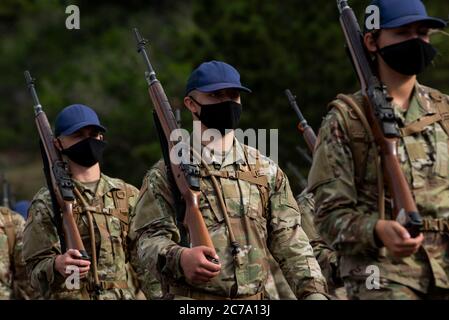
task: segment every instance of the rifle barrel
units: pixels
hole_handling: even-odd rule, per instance
[[[3,192],[2,199],[2,206],[9,208],[10,208],[9,193],[9,186],[4,174],[1,175],[2,179],[2,194]]]
[[[297,115],[300,120],[301,124],[304,120],[305,122],[305,119],[301,111],[300,110],[296,100],[296,96],[293,95],[289,89],[286,89],[285,92],[286,95],[292,108],[293,108]]]
[[[37,93],[34,86],[35,80],[31,75],[29,71],[28,70],[24,72],[24,75],[26,80],[27,86],[29,90],[33,100],[34,105],[35,115],[38,115],[41,111],[42,113],[42,107],[39,100]]]
[[[155,81],[157,81],[156,74],[152,65],[150,61],[147,53],[145,49],[145,45],[149,42],[146,39],[142,38],[137,28],[133,28],[135,38],[137,45],[137,52],[139,52],[142,56],[146,65],[148,70],[146,74],[146,78],[148,82],[148,84],[150,84]]]
[[[337,0],[337,5],[340,12],[340,15],[345,9],[350,8],[348,4],[348,1],[346,0]]]

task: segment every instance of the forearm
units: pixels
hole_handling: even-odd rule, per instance
[[[31,285],[30,278],[29,278],[26,270],[26,266],[21,256],[21,251],[22,250],[18,251],[14,258],[14,266],[15,264],[14,271],[13,283],[14,293],[14,299],[23,299],[27,300],[32,299],[34,295],[34,291]]]
[[[59,235],[51,217],[53,214],[49,206],[49,199],[46,199],[45,194],[39,193],[37,196],[39,199],[33,201],[29,210],[29,217],[24,229],[23,236],[23,244],[22,253],[28,276],[31,282],[32,287],[39,291],[44,296],[48,290],[61,286],[64,281],[64,277],[55,270],[54,265],[55,260],[58,255],[62,254]]]
[[[337,182],[331,182],[322,186],[317,190],[315,198],[316,204],[316,216],[315,221],[320,233],[324,240],[343,255],[350,255],[364,253],[377,248],[374,233],[375,226],[379,217],[367,208],[355,207],[355,200],[348,196],[341,184]]]
[[[176,217],[175,203],[171,187],[166,177],[165,169],[161,160],[151,169],[145,178],[140,194],[141,194],[136,204],[131,221],[131,230],[130,234],[131,240],[137,248],[138,263],[144,266],[162,283],[183,277],[179,262],[181,252],[183,248],[176,243],[180,243],[180,236],[179,231],[175,223]]]
[[[295,225],[276,235],[276,239],[271,242],[270,249],[278,262],[282,270],[284,275],[298,299],[302,299],[306,296],[313,293],[320,293],[325,294],[327,290],[326,282],[321,272],[321,270],[314,256],[313,250],[305,233],[299,225]],[[284,248],[281,250],[275,248],[277,248]]]
[[[149,225],[147,230],[143,232],[139,238],[138,245],[138,256],[141,264],[147,266],[148,270],[157,277],[159,281],[163,282],[182,279],[183,275],[180,265],[180,258],[183,247],[179,246],[173,238],[178,238],[178,233],[174,226],[167,229],[167,226],[160,222],[154,222]]]
[[[65,279],[54,267],[55,260],[57,255],[56,254],[51,256],[43,258],[37,261],[38,262],[31,261],[27,263],[27,268],[32,287],[36,290],[39,291],[42,296],[46,296],[48,292],[50,292],[61,287],[64,283]]]
[[[319,135],[319,143],[315,151],[313,163],[309,175],[308,183],[309,191],[314,194],[315,206],[315,223],[320,234],[326,242],[339,252],[345,255],[350,255],[364,253],[376,247],[374,236],[374,227],[377,221],[376,207],[374,203],[367,204],[360,200],[360,192],[355,185],[355,166],[361,164],[355,164],[350,143],[350,139],[342,118],[337,112],[331,111],[322,124]]]

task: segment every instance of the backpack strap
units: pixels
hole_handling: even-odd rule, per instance
[[[115,208],[116,209],[111,210],[111,214],[118,218],[121,222],[127,226],[128,226],[129,219],[128,215],[129,211],[129,197],[130,197],[127,192],[127,187],[125,183],[123,183],[124,188],[123,189],[115,190],[112,191],[112,195],[114,200]]]
[[[368,153],[370,146],[373,144],[377,151],[378,147],[375,143],[374,136],[362,106],[364,105],[364,101],[355,97],[342,94],[337,96],[338,100],[333,102],[328,106],[335,108],[343,118],[349,137],[351,150],[354,162],[354,166],[356,185],[361,185],[364,180],[366,170]],[[376,158],[376,167],[378,198],[378,203],[379,219],[385,219],[385,190],[380,157],[379,154]],[[342,100],[346,104],[347,108],[337,101]],[[381,252],[381,256],[386,253]]]
[[[268,181],[266,176],[256,176],[254,172],[248,171],[247,172],[241,171],[214,171],[210,170],[209,172],[202,172],[202,177],[208,177],[213,176],[227,179],[236,180],[240,180],[248,182],[260,186],[267,187],[268,185]]]
[[[437,111],[440,117],[439,121],[444,130],[449,137],[449,99],[442,94],[442,93],[437,90],[433,89],[432,88],[429,94],[429,95],[435,103],[436,105]]]
[[[16,240],[16,237],[15,226],[12,220],[12,212],[6,208],[0,208],[0,211],[4,219],[4,229],[7,237],[8,245],[8,251],[11,258],[13,256],[13,252]]]
[[[363,101],[357,101],[354,96],[339,94],[336,101],[330,102],[332,103],[328,106],[335,109],[339,113],[342,118],[349,137],[349,142],[355,166],[354,165],[356,183],[359,185],[363,183],[365,175],[367,163],[368,151],[371,144],[374,143],[374,137],[363,109],[359,106],[362,105]],[[343,101],[343,104],[337,100]]]
[[[261,175],[260,156],[259,152],[256,152],[256,162],[253,166],[248,160],[248,153],[247,148],[243,147],[245,158],[249,168],[249,172],[246,172],[245,176],[248,182],[256,184],[261,198],[262,206],[264,209],[263,215],[267,213],[269,201],[269,189],[268,180],[266,175]],[[251,181],[257,181],[261,180],[262,178],[263,183],[256,183]]]
[[[410,136],[421,132],[428,126],[434,123],[439,122],[446,134],[449,136],[449,100],[442,93],[437,90],[428,87],[420,86],[424,92],[424,94],[428,95],[435,105],[436,113],[431,115],[427,115],[420,118],[404,127],[400,129],[401,135],[403,137]]]
[[[112,191],[112,195],[114,200],[115,208],[111,210],[111,214],[120,220],[121,230],[122,243],[124,247],[125,257],[128,262],[130,260],[127,239],[129,231],[129,198],[133,195],[128,189],[127,183],[123,182],[123,189],[116,190]]]
[[[442,118],[440,113],[437,113],[437,114],[425,116],[420,118],[413,122],[402,128],[400,128],[401,136],[404,137],[410,136],[417,133],[421,132],[425,129],[424,128],[436,122],[441,122]],[[443,124],[443,127],[447,133],[446,129]]]

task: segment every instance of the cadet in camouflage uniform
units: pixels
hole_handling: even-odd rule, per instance
[[[62,252],[50,195],[48,188],[42,188],[35,196],[30,207],[24,233],[24,248],[23,253],[32,286],[36,288],[45,299],[134,299],[136,290],[129,286],[134,282],[129,279],[131,275],[126,266],[129,256],[127,245],[128,215],[134,206],[138,195],[138,189],[119,179],[111,178],[101,173],[99,164],[106,143],[102,140],[105,129],[100,123],[96,113],[89,107],[82,105],[71,105],[62,110],[57,117],[55,127],[55,144],[68,159],[69,166],[75,186],[76,201],[73,212],[80,234],[91,261],[81,260],[79,251],[72,249]],[[70,266],[79,266],[80,283],[79,290],[66,286],[66,279],[72,272],[66,269]]]
[[[363,124],[363,111],[359,114],[356,110],[363,110],[363,98],[360,92],[350,96],[341,95],[329,105],[331,110],[323,122],[319,135],[312,168],[309,175],[309,190],[313,192],[316,205],[315,217],[321,235],[341,255],[340,270],[350,299],[410,299],[449,298],[449,241],[448,237],[449,191],[449,161],[448,148],[449,126],[448,120],[449,98],[437,91],[419,84],[415,78],[433,59],[435,51],[429,42],[429,28],[443,28],[446,24],[441,20],[428,17],[423,4],[418,0],[381,0],[370,3],[379,6],[381,29],[365,33],[364,43],[376,63],[381,81],[387,86],[402,133],[397,152],[400,162],[413,194],[419,211],[424,219],[424,228],[418,237],[412,239],[404,227],[391,219],[392,210],[388,192],[382,202],[382,190],[378,186],[377,164],[378,156],[368,125]],[[380,218],[378,203],[385,202],[385,219]]]
[[[30,282],[26,272],[25,264],[22,257],[23,241],[23,231],[25,222],[21,215],[5,207],[0,207],[0,300],[15,299],[31,299],[36,296],[30,286]]]
[[[274,162],[261,154],[255,149],[239,143],[234,134],[241,112],[240,91],[250,91],[241,85],[239,72],[224,62],[212,61],[200,65],[191,75],[188,82],[184,102],[195,118],[201,120],[202,132],[207,129],[216,129],[218,139],[202,148],[216,150],[217,145],[223,146],[224,153],[217,152],[209,157],[205,156],[207,163],[200,166],[202,177],[200,181],[201,198],[199,206],[216,251],[204,246],[189,248],[180,246],[180,234],[176,224],[175,201],[163,161],[156,165],[145,176],[131,225],[131,231],[136,240],[137,250],[141,265],[146,265],[161,282],[167,297],[172,296],[197,299],[246,299],[257,300],[270,297],[267,288],[267,279],[270,272],[269,253],[275,258],[297,298],[302,299],[326,299],[326,284],[307,237],[301,227],[301,218],[286,176]],[[219,190],[224,199],[226,210],[222,211],[218,203],[218,194],[211,184],[212,176],[218,180]],[[233,256],[229,234],[232,230],[241,251],[237,256]],[[209,261],[207,256],[218,259],[219,265]],[[229,225],[224,215],[228,215]]]

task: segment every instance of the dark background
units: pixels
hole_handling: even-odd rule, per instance
[[[279,128],[279,163],[289,176],[294,193],[300,192],[302,187],[298,172],[306,178],[309,166],[295,147],[305,145],[296,128],[296,116],[289,106],[283,91],[288,87],[296,94],[302,111],[314,129],[318,130],[322,118],[326,112],[326,105],[340,92],[352,92],[357,90],[357,80],[345,53],[335,0],[285,0],[281,1],[239,0],[173,0],[157,1],[143,0],[111,1],[1,0],[0,6],[0,172],[6,175],[16,199],[31,198],[44,183],[31,98],[26,89],[23,72],[27,68],[37,80],[37,88],[41,102],[51,123],[62,108],[73,103],[83,103],[95,109],[109,130],[106,137],[109,143],[102,170],[108,175],[122,178],[139,188],[145,172],[160,156],[160,149],[151,118],[151,105],[147,92],[142,58],[137,53],[131,28],[138,27],[142,35],[149,40],[148,50],[154,66],[173,107],[181,109],[185,82],[192,69],[204,61],[214,59],[226,61],[240,70],[243,84],[254,90],[252,94],[243,96],[244,110],[241,123],[242,128]],[[420,77],[420,82],[449,93],[449,38],[442,34],[435,34],[432,41],[440,53],[433,67]],[[66,7],[71,4],[79,5],[81,15],[81,30],[66,30]],[[429,13],[447,19],[449,15],[449,3],[445,0],[426,1]],[[361,21],[368,1],[349,1]],[[190,128],[191,115],[183,110],[182,117],[185,127]]]

